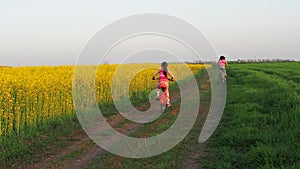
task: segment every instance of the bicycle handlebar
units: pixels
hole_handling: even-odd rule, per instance
[[[153,80],[158,80],[160,79],[153,76],[152,79]],[[173,82],[175,80],[172,78],[168,78],[169,81]]]

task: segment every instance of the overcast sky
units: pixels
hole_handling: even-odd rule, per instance
[[[271,58],[293,59],[300,60],[300,0],[294,0],[208,0],[204,1],[198,0],[183,1],[165,0],[153,0],[149,1],[135,0],[128,1],[122,0],[117,1],[113,0],[108,1],[90,0],[85,1],[79,0],[52,0],[47,1],[29,0],[25,1],[9,0],[0,0],[0,56],[1,58],[0,65],[55,65],[74,64],[84,44],[99,30],[110,23],[123,17],[141,13],[151,12],[168,14],[183,19],[192,24],[196,27],[209,39],[216,49],[218,54],[226,55],[229,60],[233,60],[247,58]]]

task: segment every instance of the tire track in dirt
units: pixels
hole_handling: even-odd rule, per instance
[[[105,152],[105,151],[92,141],[83,131],[79,131],[77,138],[80,140],[75,142],[71,145],[50,156],[38,163],[33,164],[24,168],[30,169],[34,168],[38,169],[43,168],[59,168],[63,169],[64,168],[69,169],[67,168],[78,169],[83,168],[91,162],[96,157],[100,155]],[[126,119],[121,115],[117,114],[106,121],[112,126],[119,132],[127,135],[134,132],[138,130],[138,128],[144,124],[132,122],[125,122]],[[60,160],[69,154],[77,151],[81,153],[78,157],[62,160]],[[172,102],[176,102],[180,99],[180,95],[178,95],[172,99]],[[125,123],[120,127],[115,127],[121,123]],[[149,102],[155,102],[157,105],[157,101],[153,100]],[[22,166],[18,168],[23,168]]]
[[[179,167],[177,168],[180,169],[184,168],[187,169],[197,169],[202,166],[201,165],[199,162],[199,159],[204,156],[207,152],[205,152],[205,145],[204,143],[200,144],[198,141],[198,138],[205,121],[206,118],[209,111],[210,103],[210,92],[209,92],[200,103],[199,114],[196,121],[195,125],[194,125],[191,133],[196,133],[191,136],[193,140],[192,145],[189,145],[192,147],[192,151],[190,151],[186,152],[184,156],[186,157],[184,163]],[[204,91],[210,90],[210,85],[206,84],[199,90],[206,90]]]
[[[93,144],[89,151],[86,152],[82,155],[75,159],[73,159],[67,160],[59,164],[59,166],[56,165],[56,168],[68,169],[70,168],[75,169],[79,169],[83,168],[88,165],[93,161],[93,159],[102,154],[106,151],[104,150],[97,145],[95,144]],[[141,123],[130,122],[126,123],[120,128],[115,128],[117,131],[126,135],[133,133],[139,130],[139,128],[143,125],[145,125]],[[112,119],[108,121],[112,126],[112,124],[116,125],[125,121],[126,120],[123,116],[119,115],[121,119],[119,122],[116,122],[116,119],[112,118]],[[180,99],[180,92],[178,95],[176,92],[175,96],[172,97],[171,103],[174,103],[179,101]],[[159,103],[155,100],[151,100],[150,102],[154,102],[157,104]],[[118,141],[113,141],[116,142]]]
[[[61,168],[61,166],[59,166],[59,159],[77,150],[81,150],[83,148],[90,148],[84,145],[87,145],[90,141],[91,143],[91,140],[82,129],[78,133],[77,137],[78,141],[74,142],[73,143],[73,144],[66,147],[67,148],[62,149],[54,154],[47,157],[38,163],[35,163],[29,166],[23,168],[33,169],[32,168],[40,169],[43,168]],[[108,122],[113,126],[117,124],[122,122],[125,119],[120,115],[118,114],[108,119]],[[91,151],[90,157],[87,156],[86,158],[91,158],[95,155],[103,152],[101,151],[104,151],[97,146],[95,150],[94,148],[93,151]],[[20,167],[18,168],[22,168],[24,167]]]

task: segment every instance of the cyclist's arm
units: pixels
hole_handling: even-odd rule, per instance
[[[228,63],[226,59],[225,66],[228,67]]]
[[[172,79],[174,79],[174,75],[169,71],[168,70],[168,75],[170,75]]]
[[[156,73],[152,76],[154,77],[159,74],[159,70],[158,69],[157,73]]]

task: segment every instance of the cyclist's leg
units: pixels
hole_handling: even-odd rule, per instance
[[[156,95],[155,100],[159,100],[160,96],[159,98],[160,92],[160,83],[158,82],[156,89]]]
[[[165,96],[166,91],[165,88],[161,88],[162,90],[162,92],[160,98],[160,104],[161,104],[165,103],[166,95]]]
[[[224,69],[225,68],[219,68],[220,73],[220,77],[222,81],[223,80],[225,76]]]
[[[167,102],[166,103],[167,107],[170,107],[171,105],[170,100],[168,87],[170,86],[167,86],[166,91],[166,98]]]

